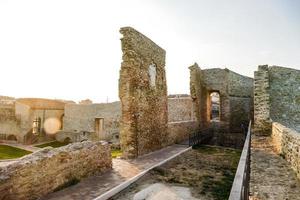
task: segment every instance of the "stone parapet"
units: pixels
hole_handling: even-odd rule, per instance
[[[300,159],[299,155],[300,149],[300,133],[279,123],[273,121],[272,126],[272,133],[271,135],[274,148],[275,151],[287,160],[290,164],[292,168],[296,173],[298,178],[300,179]]]
[[[107,142],[99,141],[101,142],[89,142],[75,143],[62,147],[56,149],[48,147],[24,157],[13,163],[4,167],[0,168],[0,199],[14,200],[15,199],[37,199],[49,193],[76,182],[83,178],[96,173],[102,173],[112,168],[112,162],[111,158],[110,147]]]

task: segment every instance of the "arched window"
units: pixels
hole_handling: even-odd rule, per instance
[[[211,110],[210,113],[210,119],[213,121],[220,121],[220,94],[217,92],[212,92],[210,95],[210,99],[211,107],[210,105]]]

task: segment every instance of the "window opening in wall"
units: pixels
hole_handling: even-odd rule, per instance
[[[104,118],[95,118],[95,130],[96,134],[99,138],[103,138],[104,126]]]
[[[210,95],[211,104],[210,108],[211,106],[210,119],[213,121],[220,121],[220,96],[218,92],[212,92]]]
[[[34,135],[38,135],[40,133],[41,125],[41,118],[40,117],[36,117],[33,121],[32,128],[32,132]]]

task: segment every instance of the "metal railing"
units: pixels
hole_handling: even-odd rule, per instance
[[[249,192],[250,172],[250,163],[251,143],[251,120],[248,126],[248,127],[248,129],[246,139],[244,145],[237,169],[234,180],[231,190],[229,198],[229,200],[248,200],[249,198]]]
[[[189,135],[189,146],[192,146],[205,143],[206,142],[212,138],[213,136],[213,129],[209,128],[207,129],[200,130],[199,132],[196,132]]]

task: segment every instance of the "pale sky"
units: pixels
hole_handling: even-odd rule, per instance
[[[19,97],[35,97],[77,100],[89,98],[96,102],[105,102],[108,96],[109,101],[118,101],[118,82],[121,59],[120,27],[131,26],[150,38],[157,44],[166,50],[166,69],[168,89],[168,94],[183,93],[189,93],[189,66],[197,62],[202,69],[219,67],[226,68],[241,74],[253,77],[253,73],[260,64],[276,65],[300,69],[300,1],[292,0],[156,0],[111,0],[107,1],[47,0],[0,0],[0,95]]]

